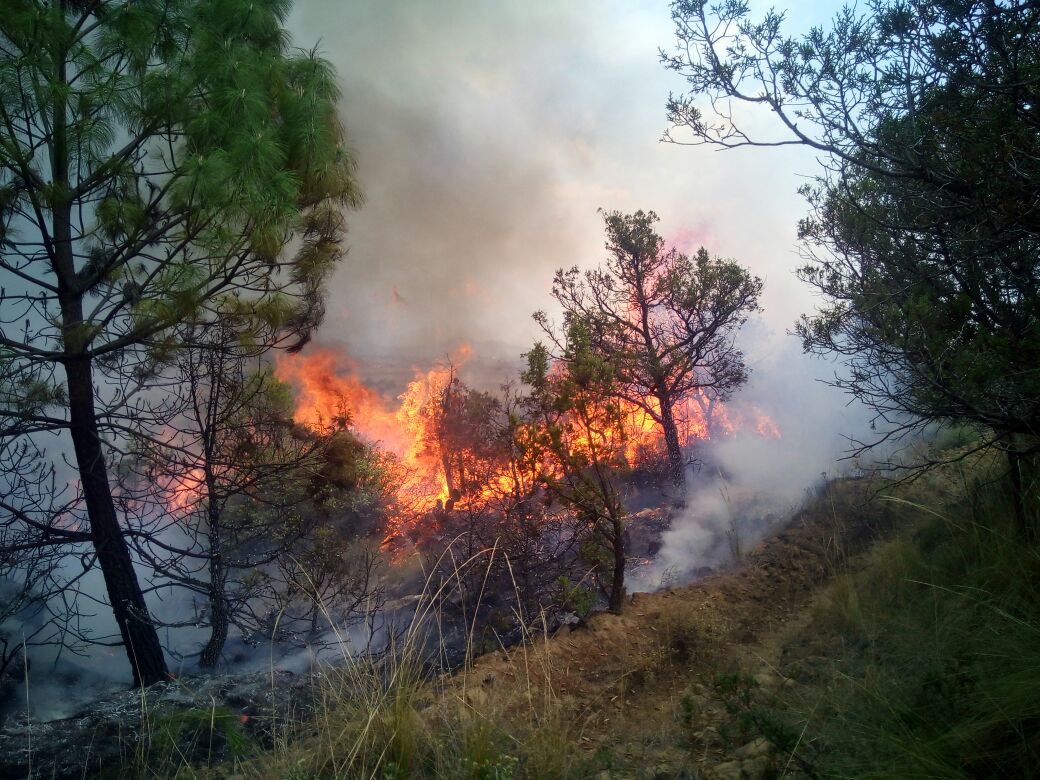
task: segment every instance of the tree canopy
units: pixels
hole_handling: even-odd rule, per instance
[[[1040,265],[1040,6],[1032,2],[1005,2],[876,0],[840,11],[829,28],[818,27],[801,36],[786,35],[784,14],[772,11],[755,21],[744,2],[674,2],[672,8],[680,46],[663,61],[686,78],[690,93],[669,100],[672,141],[727,147],[800,144],[822,152],[823,172],[804,191],[812,209],[799,228],[808,260],[800,275],[822,294],[822,306],[796,326],[807,351],[839,356],[846,366],[835,382],[876,410],[890,437],[931,423],[970,422],[986,433],[983,442],[1021,453],[1036,450],[1040,428]],[[765,106],[780,120],[773,134],[752,132],[748,107]]]
[[[698,392],[715,399],[725,399],[746,382],[748,373],[735,338],[748,316],[755,311],[763,283],[734,261],[711,257],[703,247],[691,256],[666,248],[664,239],[655,232],[656,213],[638,211],[628,216],[617,212],[605,213],[607,263],[583,273],[576,267],[555,272],[552,293],[561,306],[569,325],[580,324],[591,340],[591,347],[616,370],[616,391],[620,397],[644,410],[664,432],[673,482],[684,485],[684,462],[676,420],[677,405]],[[564,352],[566,346],[554,333],[545,314],[540,312],[534,317]]]
[[[31,513],[9,511],[3,525],[35,534],[40,544],[79,552],[85,544],[103,572],[112,609],[137,682],[150,683],[165,676],[165,665],[113,502],[107,464],[122,437],[162,421],[141,384],[182,345],[188,321],[201,333],[209,322],[233,323],[239,340],[299,347],[322,316],[322,284],[339,257],[344,208],[361,200],[336,109],[338,93],[332,68],[315,52],[292,49],[283,26],[290,4],[284,0],[141,0],[137,2],[36,2],[11,0],[0,19],[0,359],[3,379],[0,432],[4,437],[57,433],[72,444],[79,478],[72,510],[36,506]]]

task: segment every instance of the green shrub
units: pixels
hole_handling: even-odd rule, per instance
[[[1040,777],[1040,548],[1023,540],[1014,525],[1010,500],[1000,480],[981,471],[964,480],[968,490],[941,506],[914,505],[916,524],[895,539],[874,549],[863,569],[837,578],[822,594],[817,604],[815,629],[846,649],[830,651],[830,670],[822,674],[822,684],[806,689],[798,700],[787,701],[790,712],[799,711],[826,775],[878,778],[935,777]]]
[[[144,761],[161,776],[172,766],[182,774],[190,764],[209,765],[224,761],[242,759],[254,751],[255,745],[243,728],[240,715],[226,708],[215,706],[209,709],[190,709],[157,716],[150,721]]]
[[[572,612],[579,617],[583,619],[590,615],[596,603],[596,593],[590,588],[580,583],[574,584],[565,575],[558,578],[559,592],[559,601],[563,610]]]

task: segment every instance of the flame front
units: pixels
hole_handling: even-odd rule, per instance
[[[172,511],[182,513],[192,512],[203,498],[203,487],[205,483],[205,473],[201,467],[191,467],[183,475],[171,476],[166,479],[165,490],[169,493],[168,508]]]
[[[427,411],[451,381],[452,368],[440,366],[425,372],[418,371],[394,405],[384,396],[364,384],[350,365],[338,354],[330,350],[319,350],[306,355],[282,355],[276,363],[275,374],[282,381],[288,382],[296,389],[295,421],[323,434],[340,425],[348,425],[364,440],[394,454],[403,466],[405,478],[398,488],[398,496],[421,509],[428,509],[448,499],[449,490],[436,453],[431,448],[430,418]],[[468,353],[464,348],[454,356],[463,361]]]
[[[337,426],[337,421],[347,422],[372,441],[398,454],[402,446],[403,438],[397,416],[380,394],[363,384],[350,366],[344,371],[341,358],[332,350],[320,350],[307,355],[281,355],[276,364],[275,373],[278,379],[291,383],[296,390],[296,402],[293,418],[297,422],[321,433]]]
[[[294,420],[322,433],[340,425],[348,425],[363,439],[396,455],[405,472],[397,490],[399,502],[420,514],[452,500],[445,458],[438,437],[435,412],[454,377],[454,367],[438,366],[426,371],[416,370],[405,391],[393,401],[364,384],[349,361],[334,351],[323,349],[304,355],[281,355],[275,367],[278,378],[293,385],[297,395]],[[675,406],[674,414],[683,447],[702,441],[731,435],[738,429],[749,429],[764,437],[779,437],[779,429],[766,415],[753,407],[737,412],[701,390]],[[642,405],[628,401],[621,402],[621,429],[609,432],[608,439],[620,443],[627,463],[635,465],[646,452],[663,449],[659,403],[650,397]],[[503,467],[500,473],[485,475],[482,485],[470,489],[470,497],[501,495],[515,491],[518,478]],[[465,347],[453,354],[453,364],[462,364],[471,353]]]

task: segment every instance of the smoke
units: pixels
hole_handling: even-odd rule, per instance
[[[833,376],[835,365],[803,354],[795,338],[767,332],[760,323],[750,328],[749,348],[752,371],[750,383],[740,391],[735,402],[753,404],[771,417],[782,435],[778,438],[761,437],[749,429],[739,429],[733,437],[706,443],[701,452],[701,463],[689,472],[687,503],[662,536],[660,549],[651,564],[633,572],[632,590],[645,591],[688,581],[745,553],[771,531],[776,530],[830,479],[859,473],[863,463],[849,458],[852,438],[862,439],[870,424],[871,411],[824,383]]]
[[[297,4],[289,26],[299,45],[314,45],[335,64],[343,90],[342,113],[367,204],[350,215],[349,256],[329,285],[327,317],[317,342],[344,350],[363,365],[390,356],[425,368],[461,342],[473,344],[476,360],[513,357],[539,335],[530,313],[548,306],[552,273],[558,267],[591,267],[604,259],[603,221],[597,210],[655,210],[661,217],[660,231],[688,251],[704,242],[711,252],[736,258],[767,278],[766,309],[773,324],[783,328],[809,303],[809,295],[785,272],[797,261],[790,249],[802,204],[793,195],[800,183],[794,171],[812,169],[811,157],[784,149],[768,156],[717,154],[660,143],[668,93],[683,86],[659,64],[658,49],[674,37],[666,7],[616,2],[481,3],[469,0],[337,3],[313,0]]]
[[[564,193],[572,168],[581,166],[580,139],[574,139],[575,159],[560,159],[556,146],[561,124],[545,121],[565,105],[566,78],[554,84],[530,50],[539,25],[514,11],[452,3],[298,3],[295,23],[306,40],[323,37],[322,50],[336,65],[344,91],[342,114],[359,161],[359,176],[367,199],[363,210],[351,216],[350,256],[331,286],[326,344],[332,335],[359,359],[392,351],[399,359],[431,359],[479,333],[492,351],[503,342],[525,345],[533,332],[528,316],[550,281],[552,267],[569,264],[580,255],[581,238],[595,237],[597,200],[577,201]],[[513,32],[507,41],[497,32],[502,24]],[[564,26],[575,23],[571,13],[560,13]]]

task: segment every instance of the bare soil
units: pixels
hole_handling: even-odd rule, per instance
[[[818,500],[728,569],[683,588],[631,596],[622,615],[604,613],[593,616],[585,625],[478,658],[469,669],[457,674],[448,694],[479,710],[491,705],[509,710],[537,709],[546,704],[562,709],[564,721],[576,730],[577,742],[603,778],[764,777],[779,768],[763,741],[744,742],[726,727],[733,717],[714,687],[719,674],[737,669],[752,677],[763,695],[789,682],[776,671],[783,646],[809,623],[809,608],[815,590],[892,526],[896,516],[886,504],[873,500],[879,484],[870,480],[846,480],[832,483]]]

